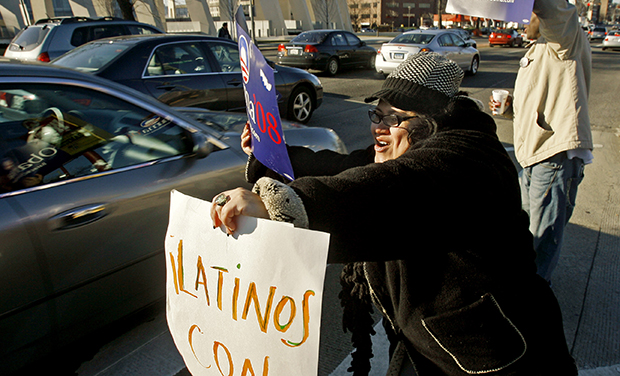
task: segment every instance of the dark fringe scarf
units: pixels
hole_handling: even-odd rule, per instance
[[[368,376],[371,367],[370,360],[373,356],[371,335],[376,334],[373,328],[373,320],[371,315],[373,312],[373,306],[370,295],[369,288],[364,273],[363,262],[355,262],[344,265],[341,275],[340,282],[342,289],[339,295],[343,309],[343,328],[344,332],[350,331],[352,334],[352,343],[355,350],[352,354],[351,366],[346,371],[353,372],[353,376]]]

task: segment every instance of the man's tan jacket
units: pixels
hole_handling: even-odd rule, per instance
[[[591,52],[589,43],[578,22],[577,9],[565,0],[536,0],[533,11],[540,19],[540,28],[541,36],[525,55],[517,76],[514,93],[514,143],[517,160],[522,167],[527,167],[545,160],[561,152],[580,148],[589,149],[593,148],[588,109],[588,100],[591,77]]]

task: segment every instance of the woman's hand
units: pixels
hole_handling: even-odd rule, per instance
[[[241,145],[242,149],[248,156],[252,154],[253,149],[252,148],[252,143],[250,126],[249,122],[246,122],[246,124],[241,135]]]
[[[232,235],[237,227],[236,218],[240,215],[269,219],[269,215],[265,206],[260,197],[256,194],[244,188],[237,188],[235,189],[223,192],[212,199],[211,216],[214,227],[218,227],[222,225],[226,228],[227,234]]]
[[[506,99],[506,102],[503,113],[499,113],[499,111],[501,107],[501,103],[497,101],[494,100],[492,94],[489,99],[489,103],[488,104],[490,109],[494,115],[502,115],[506,114],[509,110],[510,109],[511,110],[510,106],[512,105],[512,96],[508,95]]]

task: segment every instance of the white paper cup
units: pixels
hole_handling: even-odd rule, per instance
[[[491,112],[495,115],[504,113],[506,104],[506,100],[509,94],[509,92],[505,90],[493,90],[492,92],[493,100],[500,103],[501,104],[499,109],[498,111],[497,107]]]

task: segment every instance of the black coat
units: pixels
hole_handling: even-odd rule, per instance
[[[474,373],[501,375],[577,375],[577,370],[567,348],[558,304],[550,288],[536,273],[534,253],[527,215],[522,211],[516,167],[495,134],[495,122],[467,99],[459,104],[453,115],[442,119],[437,134],[415,144],[399,158],[379,164],[372,163],[373,147],[345,156],[330,152],[313,153],[305,149],[290,148],[289,152],[297,178],[289,185],[303,202],[310,228],[331,233],[329,262],[364,262],[363,268],[374,303],[383,312],[394,347],[401,343],[390,364],[397,372],[404,353],[408,354],[420,375],[463,375]],[[249,169],[251,181],[263,173],[256,166]]]

